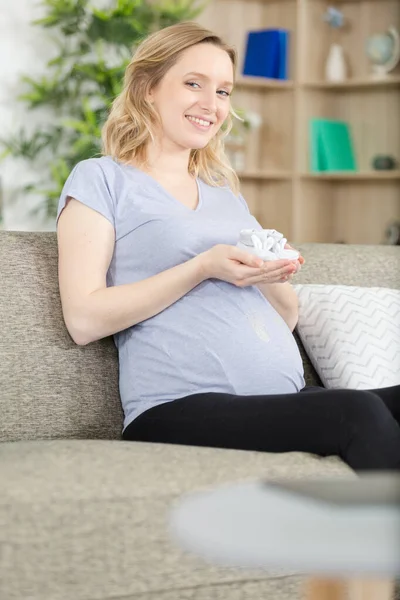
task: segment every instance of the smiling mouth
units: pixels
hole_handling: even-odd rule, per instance
[[[191,115],[186,115],[187,120],[201,128],[205,130],[210,128],[213,124],[213,122],[205,119],[200,119],[196,117],[192,117]]]

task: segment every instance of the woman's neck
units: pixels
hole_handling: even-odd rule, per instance
[[[172,153],[168,154],[150,146],[147,150],[147,164],[142,167],[149,175],[168,180],[186,181],[193,178],[189,173],[188,168],[190,155],[190,151],[183,151],[179,153]]]
[[[176,172],[163,170],[156,168],[158,169],[147,169],[145,172],[157,179],[174,182],[186,182],[195,178],[191,175],[186,169],[186,172]]]

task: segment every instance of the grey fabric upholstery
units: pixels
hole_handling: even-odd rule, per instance
[[[8,482],[0,506],[1,551],[0,556],[0,599],[25,598],[24,591],[29,589],[29,600],[74,600],[128,598],[159,599],[161,591],[172,600],[201,597],[208,600],[230,596],[233,589],[238,596],[258,600],[274,590],[274,599],[289,600],[294,583],[291,577],[285,578],[281,589],[276,578],[283,573],[255,573],[211,566],[180,551],[167,537],[168,510],[174,500],[185,492],[229,481],[263,477],[352,476],[351,471],[337,459],[323,460],[298,453],[273,455],[251,452],[101,440],[50,440],[0,444],[0,467],[1,479]],[[244,596],[246,585],[255,595]]]
[[[122,416],[118,392],[118,368],[116,351],[111,338],[80,348],[73,343],[63,323],[57,280],[57,249],[55,233],[0,232],[1,283],[0,288],[0,561],[0,598],[6,600],[248,600],[288,600],[299,596],[302,578],[292,573],[260,573],[216,567],[184,554],[168,540],[167,525],[168,508],[180,494],[202,487],[239,479],[286,477],[355,477],[349,468],[336,458],[323,459],[302,453],[274,454],[167,445],[121,442]],[[307,262],[297,279],[299,283],[339,283],[352,285],[400,287],[399,248],[305,244],[300,247]],[[308,384],[318,383],[318,379],[300,343]]]

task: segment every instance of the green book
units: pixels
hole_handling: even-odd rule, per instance
[[[357,167],[354,152],[353,144],[348,123],[342,121],[327,119],[310,119],[309,127],[310,141],[310,166],[312,172],[320,172],[357,171]]]

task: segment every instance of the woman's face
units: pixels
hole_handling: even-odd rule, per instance
[[[184,51],[179,60],[166,74],[158,86],[151,92],[149,99],[160,115],[163,129],[162,134],[162,143],[171,142],[182,148],[189,149],[204,148],[217,132],[229,114],[230,106],[230,95],[233,85],[233,67],[229,55],[223,50],[209,43],[203,43],[191,47]]]

